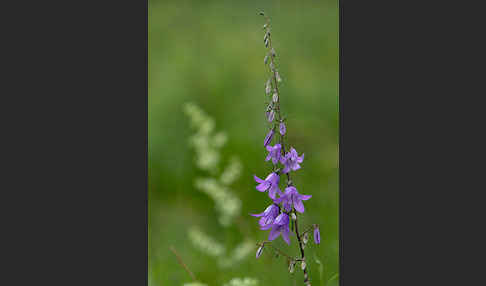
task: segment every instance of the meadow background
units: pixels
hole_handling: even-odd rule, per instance
[[[234,277],[252,277],[258,279],[261,285],[295,285],[303,285],[302,271],[298,270],[291,276],[284,260],[274,258],[266,253],[256,261],[254,252],[233,267],[221,269],[213,258],[195,248],[188,239],[188,229],[195,225],[231,249],[245,237],[258,241],[266,240],[268,232],[258,230],[257,219],[246,214],[262,212],[269,202],[265,195],[255,190],[254,174],[265,178],[270,168],[263,161],[267,153],[263,147],[263,140],[266,133],[264,84],[268,75],[263,60],[266,50],[263,44],[263,18],[257,14],[262,9],[271,17],[272,42],[277,54],[277,65],[283,80],[280,86],[282,111],[287,118],[288,142],[306,156],[301,168],[292,177],[300,193],[314,195],[305,205],[306,211],[300,222],[301,229],[313,223],[319,223],[322,242],[318,247],[311,243],[306,249],[312,285],[336,285],[338,279],[325,283],[339,271],[339,230],[338,101],[339,61],[338,32],[339,28],[338,1],[163,1],[149,0],[149,80],[148,85],[149,139],[149,285],[182,285],[192,280],[178,263],[168,246],[173,246],[198,279],[209,285],[222,285]],[[225,132],[228,139],[222,150],[222,166],[234,155],[238,156],[242,164],[241,175],[231,186],[232,192],[242,200],[240,224],[245,226],[244,234],[235,226],[223,227],[217,222],[218,215],[212,199],[193,186],[195,177],[207,175],[195,166],[194,150],[188,144],[189,137],[193,134],[188,117],[183,113],[186,102],[194,102],[216,121],[216,130]],[[276,244],[297,257],[298,249],[294,234],[290,248],[278,237]],[[315,253],[323,264],[323,278],[320,282],[318,267],[313,258]]]

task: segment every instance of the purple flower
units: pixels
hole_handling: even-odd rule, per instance
[[[281,234],[285,242],[290,245],[289,231],[289,218],[287,214],[283,213],[279,214],[272,225],[269,225],[261,229],[267,229],[272,228],[267,239],[271,241],[275,239]]]
[[[267,190],[269,191],[268,193],[270,198],[275,199],[276,197],[276,193],[280,194],[281,196],[281,192],[278,186],[279,181],[279,177],[274,171],[267,176],[265,180],[260,179],[260,178],[255,175],[254,176],[255,181],[260,184],[256,186],[257,191],[264,192]]]
[[[320,228],[316,227],[314,229],[314,241],[316,244],[320,244],[320,234],[319,229]]]
[[[273,137],[274,133],[274,129],[272,128],[267,134],[264,141],[264,147],[266,147],[271,141]]]
[[[298,163],[302,163],[304,158],[304,154],[303,154],[299,157],[296,150],[292,147],[289,152],[284,155],[280,160],[281,162],[285,167],[282,172],[287,173],[291,170],[295,171],[301,168],[300,164]]]
[[[266,148],[269,153],[266,158],[265,161],[269,161],[271,158],[273,164],[277,164],[279,161],[281,157],[281,144],[275,144],[273,147],[268,145],[267,144]]]
[[[302,201],[310,199],[313,196],[309,195],[303,195],[299,194],[296,188],[292,186],[290,186],[285,189],[285,193],[279,198],[274,200],[275,203],[283,203],[283,208],[287,211],[291,211],[293,205],[294,209],[302,214],[304,211],[304,206]]]
[[[281,135],[285,135],[286,131],[286,127],[284,123],[282,121],[279,126],[279,130]]]
[[[269,225],[273,224],[273,223],[275,219],[279,214],[279,209],[278,205],[274,204],[272,204],[265,209],[265,211],[259,214],[251,214],[252,216],[257,217],[261,217],[259,221],[259,224],[261,228],[263,228]]]

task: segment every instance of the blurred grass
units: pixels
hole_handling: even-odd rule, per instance
[[[262,163],[266,153],[262,145],[266,130],[264,85],[266,74],[263,58],[266,51],[263,44],[263,18],[256,13],[263,9],[272,18],[272,40],[277,53],[277,62],[283,81],[280,88],[283,113],[287,115],[289,141],[298,151],[306,154],[302,169],[295,174],[294,182],[301,193],[312,194],[313,198],[305,203],[306,212],[301,223],[302,228],[314,222],[320,224],[322,245],[305,248],[312,259],[314,251],[323,263],[323,282],[319,281],[319,265],[314,262],[310,263],[310,275],[314,285],[322,285],[338,271],[338,62],[338,1],[149,1],[149,277],[151,285],[180,285],[191,280],[168,249],[172,244],[198,279],[210,285],[221,285],[233,278],[246,276],[258,278],[263,286],[275,282],[279,285],[294,285],[283,260],[264,255],[256,261],[252,255],[238,266],[222,271],[213,259],[195,249],[186,236],[189,226],[196,225],[231,248],[243,239],[237,229],[231,227],[226,231],[218,224],[212,200],[192,186],[196,175],[203,175],[193,164],[194,154],[186,142],[192,133],[182,109],[185,102],[194,101],[216,120],[216,129],[225,131],[230,139],[223,149],[224,164],[231,154],[237,154],[244,165],[242,177],[232,185],[236,195],[243,200],[243,219],[251,231],[249,235],[258,240],[265,240],[268,233],[258,230],[255,218],[244,215],[262,211],[270,202],[254,189],[253,173],[264,177],[268,171],[268,165]],[[302,285],[302,271],[295,271],[296,285]],[[294,235],[289,252],[298,253]],[[278,238],[278,243],[285,250],[282,241]]]

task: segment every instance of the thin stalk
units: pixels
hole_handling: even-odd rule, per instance
[[[169,249],[173,252],[177,259],[180,265],[184,268],[194,281],[197,281],[194,275],[189,269],[185,263],[184,263],[179,255],[173,246],[170,246]]]
[[[278,89],[277,72],[274,61],[272,41],[271,40],[271,32],[268,36],[268,41],[269,55],[271,63],[271,68],[273,84],[275,89],[275,93],[277,94],[278,98],[273,109],[277,111],[277,118],[279,123],[281,122],[282,118],[280,111],[280,93]],[[305,256],[303,244],[301,240],[301,237],[298,230],[298,220],[296,214],[295,225],[295,233],[298,239],[302,262],[306,261],[305,260]],[[304,282],[307,286],[311,286],[308,275],[307,267],[304,267],[303,271],[304,273]],[[286,153],[285,148],[284,140],[284,136],[279,132],[280,137],[279,140],[284,155]],[[287,186],[291,186],[292,182],[290,172],[287,172]],[[268,30],[270,27],[270,20],[268,16],[264,15],[266,22],[266,26]],[[273,128],[277,129],[276,123]]]

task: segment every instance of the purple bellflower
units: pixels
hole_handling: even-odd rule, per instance
[[[275,199],[277,193],[281,196],[281,192],[278,186],[279,180],[279,176],[274,172],[272,172],[263,180],[258,177],[254,174],[254,178],[257,183],[260,183],[256,187],[257,190],[261,192],[265,192],[267,189],[270,198]]]
[[[302,201],[310,199],[313,195],[305,195],[299,194],[296,188],[292,186],[290,186],[285,189],[285,193],[279,198],[274,200],[275,203],[282,203],[283,208],[287,211],[290,212],[293,206],[297,212],[303,213],[304,211],[304,206]]]
[[[302,163],[304,158],[304,154],[303,154],[299,157],[296,150],[292,147],[289,152],[284,155],[280,160],[280,162],[286,167],[281,171],[284,173],[288,173],[290,170],[295,171],[301,168],[300,164],[298,163]]]
[[[281,234],[285,242],[290,245],[290,241],[289,234],[290,233],[289,226],[289,218],[287,214],[283,213],[279,214],[274,221],[274,223],[261,228],[262,230],[266,230],[272,228],[267,239],[271,241],[275,239]]]
[[[273,147],[268,145],[267,144],[266,148],[269,153],[266,158],[265,161],[269,161],[271,158],[274,165],[276,164],[280,161],[281,155],[281,144],[275,144]]]
[[[269,225],[272,225],[275,219],[279,214],[279,209],[278,205],[274,204],[272,204],[266,208],[265,211],[259,214],[251,214],[252,216],[257,217],[261,217],[259,221],[259,224],[261,228],[262,229]]]

